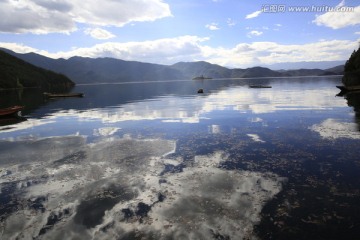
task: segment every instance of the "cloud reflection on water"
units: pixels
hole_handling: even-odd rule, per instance
[[[318,132],[321,137],[327,139],[347,138],[352,139],[360,139],[360,132],[358,132],[356,123],[342,122],[339,121],[335,119],[326,119],[326,120],[320,123],[321,124],[316,124],[310,127],[310,129],[316,132]]]
[[[89,109],[80,111],[74,110],[60,110],[42,119],[30,119],[25,123],[15,125],[13,129],[3,129],[2,133],[19,130],[24,131],[25,137],[13,138],[0,142],[0,165],[1,169],[0,194],[9,200],[0,207],[0,213],[7,217],[0,224],[0,236],[6,239],[26,238],[63,239],[103,239],[116,238],[177,239],[181,238],[206,239],[238,239],[254,237],[252,231],[254,224],[258,223],[260,212],[264,204],[280,191],[284,179],[275,174],[235,170],[226,170],[219,167],[229,159],[226,152],[217,151],[210,155],[198,155],[193,159],[183,159],[180,152],[175,159],[171,154],[176,148],[176,141],[156,139],[134,139],[128,136],[119,139],[119,131],[125,129],[124,125],[115,123],[146,120],[159,120],[162,124],[173,123],[197,123],[202,120],[211,118],[213,112],[228,113],[241,115],[249,113],[244,120],[266,128],[270,124],[267,116],[259,114],[293,110],[327,110],[347,105],[340,99],[333,100],[333,92],[328,89],[289,89],[281,95],[275,85],[273,89],[256,90],[240,87],[227,88],[219,91],[198,96],[187,97],[167,96],[154,99],[128,103],[113,107]],[[313,125],[311,129],[320,133],[324,137],[332,136],[334,132],[341,136],[347,136],[352,127],[332,118],[319,124]],[[65,124],[73,132],[73,136],[41,138],[37,139],[34,133],[41,127],[56,127],[58,123]],[[270,143],[269,135],[262,134],[256,128],[243,130],[248,137],[243,141],[254,142],[258,146]],[[219,124],[209,123],[207,131],[214,136],[223,136],[227,126]],[[87,124],[91,138],[76,133],[80,124]]]
[[[3,151],[0,160],[2,171],[9,173],[2,176],[1,192],[13,200],[17,205],[12,208],[10,203],[5,203],[11,210],[1,225],[2,238],[8,239],[36,237],[50,239],[78,238],[83,239],[108,239],[114,237],[126,237],[143,236],[150,239],[199,238],[211,239],[217,236],[240,238],[252,235],[252,226],[259,221],[259,214],[264,203],[280,191],[283,179],[273,174],[242,171],[230,171],[219,168],[219,164],[227,158],[226,154],[218,151],[212,155],[196,156],[193,163],[186,163],[182,158],[170,159],[167,154],[175,150],[175,142],[166,140],[154,139],[143,140],[127,139],[100,140],[87,145],[81,136],[62,137],[23,141],[22,145],[26,145],[19,154],[13,147]],[[162,174],[166,166],[184,164],[185,168],[180,172]],[[17,162],[10,164],[6,161],[8,155],[13,155]],[[57,152],[52,154],[53,148],[37,148],[43,146],[56,146]],[[4,149],[10,142],[2,142],[0,147]],[[10,188],[13,183],[16,188]]]
[[[31,118],[27,121],[16,125],[9,129],[5,128],[0,129],[3,132],[9,132],[26,129],[53,123],[57,120],[62,119],[73,119],[77,121],[100,121],[104,124],[108,124],[129,121],[152,120],[159,120],[165,123],[173,122],[192,123],[198,123],[203,119],[207,119],[209,114],[215,111],[222,111],[227,110],[241,113],[262,114],[282,111],[317,110],[328,110],[333,108],[346,106],[346,102],[340,100],[334,100],[334,93],[332,89],[325,88],[315,89],[290,89],[282,91],[275,87],[271,89],[249,89],[245,87],[238,87],[228,88],[201,96],[185,97],[180,97],[172,95],[158,98],[147,101],[147,100],[128,103],[110,108],[98,109],[98,108],[79,111],[73,109],[56,111],[52,115],[40,120]]]

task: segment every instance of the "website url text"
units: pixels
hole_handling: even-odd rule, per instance
[[[284,4],[268,4],[262,6],[261,11],[265,13],[275,13],[296,12],[354,12],[355,8],[356,7],[348,6],[329,6],[325,5],[319,6],[314,5],[310,6],[288,6]]]

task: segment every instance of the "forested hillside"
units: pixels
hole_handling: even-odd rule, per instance
[[[74,86],[74,82],[72,82],[69,78],[62,74],[55,73],[51,71],[40,68],[13,56],[1,50],[0,51],[0,89],[18,88],[29,87],[37,87],[42,88],[46,90],[50,90],[65,89]]]
[[[350,57],[348,61],[346,63],[344,69],[343,83],[346,86],[355,86],[360,85],[360,45],[358,49],[359,50],[353,52]]]

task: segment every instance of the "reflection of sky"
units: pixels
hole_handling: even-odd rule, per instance
[[[61,124],[75,120],[78,124],[86,122],[98,122],[101,124],[110,124],[130,121],[159,120],[164,123],[198,123],[203,119],[211,118],[212,114],[217,111],[231,111],[241,114],[245,114],[252,115],[252,121],[260,121],[256,114],[262,114],[277,113],[283,111],[323,111],[346,106],[346,102],[342,99],[338,99],[334,97],[334,89],[330,88],[310,89],[292,88],[282,91],[275,86],[270,89],[250,89],[246,87],[238,87],[228,88],[215,92],[202,95],[183,97],[172,95],[149,100],[126,103],[115,107],[99,109],[98,108],[79,111],[73,110],[59,110],[41,119],[35,119],[29,118],[28,121],[22,122],[10,128],[2,127],[1,132],[3,133],[21,130],[30,132],[40,126]]]
[[[248,134],[246,135],[252,139],[252,140],[256,142],[260,142],[264,143],[266,141],[264,141],[256,134]]]
[[[262,207],[280,191],[285,179],[270,172],[265,173],[219,168],[229,159],[229,153],[217,150],[208,155],[197,155],[190,161],[177,152],[177,157],[172,157],[177,145],[176,140],[165,140],[160,137],[150,139],[140,132],[156,125],[155,131],[167,130],[167,126],[177,126],[182,135],[188,128],[203,128],[201,133],[216,138],[228,133],[240,133],[243,138],[238,140],[256,148],[269,144],[274,139],[283,138],[287,142],[284,129],[290,131],[296,127],[295,135],[300,138],[312,131],[318,132],[322,138],[333,139],[342,137],[360,139],[354,131],[355,124],[345,122],[351,118],[345,99],[334,97],[334,89],[330,87],[313,88],[302,85],[282,88],[276,84],[270,89],[250,89],[244,86],[226,88],[208,93],[183,97],[172,95],[124,103],[110,107],[75,110],[60,110],[50,109],[52,113],[38,119],[30,118],[26,122],[0,128],[0,194],[13,201],[7,203],[10,210],[13,203],[15,209],[0,225],[2,239],[15,239],[23,234],[27,238],[37,237],[41,233],[45,239],[85,239],[138,238],[151,236],[155,239],[174,239],[185,238],[202,239],[221,238],[242,239],[251,238],[254,224],[258,223]],[[124,130],[133,126],[140,139]],[[194,143],[191,150],[196,150],[196,133],[189,138]]]
[[[22,141],[23,148],[19,152],[11,143],[1,142],[0,147],[4,149],[1,153],[0,158],[2,169],[8,173],[2,176],[1,183],[6,184],[15,183],[16,187],[9,191],[7,185],[3,185],[0,193],[14,194],[19,204],[27,199],[28,203],[39,201],[37,205],[40,209],[33,208],[31,204],[21,207],[4,221],[2,237],[9,239],[21,236],[29,238],[41,235],[46,239],[70,239],[75,237],[79,239],[111,239],[117,237],[124,238],[140,232],[144,237],[152,236],[156,239],[177,239],[181,236],[198,239],[212,239],[214,235],[229,236],[233,239],[241,239],[252,235],[253,225],[259,222],[259,215],[263,204],[280,191],[283,179],[274,174],[220,169],[219,165],[228,158],[222,151],[209,155],[195,156],[194,163],[184,168],[183,172],[161,174],[165,166],[185,164],[182,158],[168,159],[166,154],[174,150],[176,142],[157,139],[118,139],[114,138],[110,141],[106,138],[95,143],[87,144],[82,136],[69,136],[60,138],[50,138]],[[146,214],[138,213],[134,215],[130,214],[139,211],[139,203],[151,209]],[[6,165],[3,161],[7,156],[12,156]],[[159,201],[160,193],[164,198]],[[112,131],[107,129],[107,134]]]
[[[319,133],[322,138],[329,139],[345,138],[356,139],[360,139],[360,132],[357,131],[357,127],[356,123],[341,122],[335,119],[326,119],[326,120],[318,124],[313,125],[310,129],[314,131]]]

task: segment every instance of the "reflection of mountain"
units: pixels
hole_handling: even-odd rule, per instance
[[[355,121],[358,127],[359,132],[360,130],[360,93],[358,92],[353,92],[346,94],[345,99],[346,97],[347,102],[350,107],[353,107],[355,114]]]
[[[260,67],[255,67],[243,69],[238,68],[232,69],[202,61],[196,62],[180,62],[169,66],[165,65],[154,64],[139,62],[122,60],[110,58],[95,58],[74,57],[67,59],[53,59],[33,53],[21,54],[6,50],[9,53],[34,65],[64,74],[69,77],[77,83],[104,83],[144,81],[156,81],[171,80],[192,79],[193,77],[202,75],[213,78],[242,78],[265,77],[307,76],[312,75],[320,76],[321,75],[332,75],[341,74],[341,67],[324,70],[318,69],[309,69],[275,71],[268,68]]]

